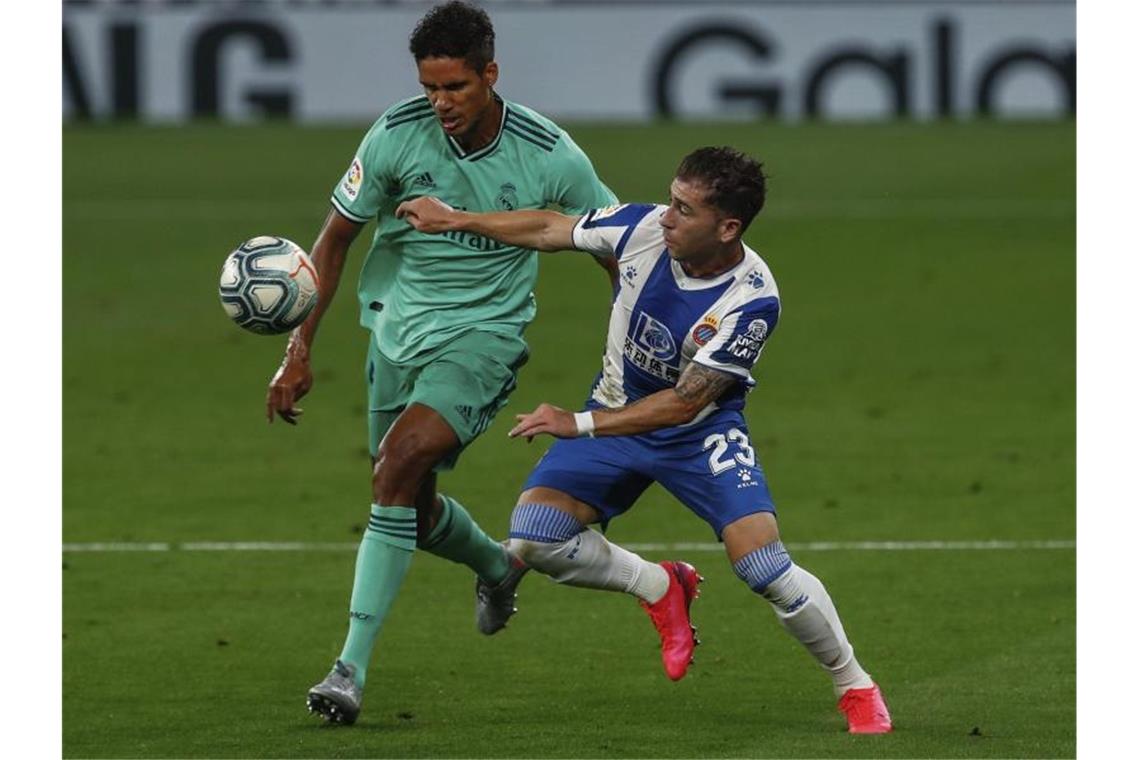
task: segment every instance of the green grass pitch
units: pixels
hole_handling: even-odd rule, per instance
[[[505,633],[484,639],[473,628],[471,579],[464,568],[418,555],[378,645],[360,724],[350,729],[323,727],[303,710],[305,690],[325,673],[343,641],[353,552],[63,552],[63,751],[67,757],[1047,757],[1075,755],[1075,553],[1072,548],[930,551],[797,551],[793,556],[827,583],[862,661],[882,685],[898,728],[887,737],[845,735],[826,677],[731,571],[721,552],[682,552],[709,578],[693,612],[704,642],[688,678],[674,685],[661,673],[654,631],[630,597],[558,587],[537,576],[524,582],[517,619]],[[782,289],[784,317],[761,362],[748,413],[752,437],[777,499],[785,541],[1072,541],[1075,536],[1075,128],[1074,124],[688,125],[633,127],[578,125],[570,130],[623,200],[660,200],[680,156],[697,145],[730,143],[762,156],[771,175],[769,204],[746,237],[769,261]],[[362,130],[202,126],[187,128],[89,127],[64,129],[64,542],[357,541],[370,504],[362,387],[365,334],[357,327],[353,286],[364,243],[360,241],[315,348],[316,384],[300,427],[265,424],[262,398],[284,342],[245,334],[226,320],[214,294],[222,259],[238,242],[258,234],[280,234],[309,246]],[[569,407],[581,401],[597,369],[608,303],[603,275],[584,256],[560,253],[542,259],[538,318],[528,332],[533,356],[507,409],[442,482],[494,536],[503,536],[518,487],[545,445],[506,440],[512,415],[545,400]],[[708,542],[710,530],[656,487],[609,532],[619,542]]]

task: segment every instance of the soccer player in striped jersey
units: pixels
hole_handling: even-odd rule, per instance
[[[412,33],[410,45],[424,94],[393,105],[371,127],[331,197],[332,208],[312,250],[320,278],[320,300],[312,316],[291,335],[284,359],[267,393],[267,415],[294,424],[301,411],[295,404],[313,385],[310,355],[317,327],[337,288],[349,246],[366,223],[376,220],[376,230],[358,284],[361,324],[371,331],[366,366],[369,442],[373,459],[371,516],[357,555],[347,638],[331,672],[307,694],[310,710],[338,723],[353,723],[358,715],[373,645],[417,549],[469,566],[483,583],[498,587],[515,568],[505,548],[488,537],[454,496],[436,493],[436,472],[453,467],[463,448],[486,429],[515,387],[517,372],[529,355],[522,333],[535,314],[536,251],[461,232],[441,236],[419,233],[393,216],[402,200],[430,192],[471,211],[535,209],[556,205],[576,214],[616,201],[570,136],[549,119],[495,93],[494,29],[484,10],[457,1],[429,10]],[[616,262],[602,261],[616,283]]]
[[[794,563],[780,540],[774,505],[742,412],[747,393],[756,385],[751,372],[781,317],[780,295],[768,265],[741,237],[764,203],[766,184],[761,164],[732,148],[700,148],[684,158],[671,185],[669,205],[621,205],[572,216],[549,211],[473,214],[455,210],[427,197],[403,204],[396,212],[421,231],[446,234],[463,231],[545,251],[576,249],[618,258],[621,288],[613,304],[602,367],[583,410],[575,413],[547,404],[519,417],[510,435],[528,439],[544,433],[558,438],[529,476],[511,519],[509,549],[524,564],[568,585],[627,592],[639,598],[660,633],[665,671],[674,681],[686,675],[696,641],[688,612],[700,578],[686,562],[651,563],[611,542],[588,525],[610,521],[628,510],[650,484],[657,481],[708,524],[723,543],[736,574],[771,605],[784,628],[805,646],[830,676],[851,733],[881,733],[891,730],[891,720],[879,688],[859,664],[826,588],[816,577]],[[497,588],[484,583],[476,601],[481,616],[502,627],[512,613],[520,573],[513,573]]]

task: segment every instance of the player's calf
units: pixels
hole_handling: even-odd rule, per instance
[[[575,517],[552,506],[532,503],[518,505],[512,516],[509,548],[514,555],[534,569],[561,583],[581,587],[624,592],[636,596],[649,615],[661,639],[663,664],[669,677],[676,681],[684,676],[692,659],[693,649],[698,642],[689,615],[689,608],[696,595],[700,577],[690,565],[682,562],[651,563],[606,539],[601,533],[587,528]]]
[[[527,565],[562,584],[630,593],[651,604],[663,597],[669,585],[669,577],[664,569],[608,541],[599,532],[588,529],[573,516],[554,507],[543,504],[520,504],[514,510],[511,521],[509,550]]]
[[[829,594],[818,578],[794,564],[782,543],[777,540],[747,553],[733,564],[736,573],[751,589],[769,602],[784,628],[805,646],[832,678],[836,695],[841,698],[840,707],[848,717],[850,730],[856,733],[872,733],[890,730],[890,717],[874,683],[858,662]],[[880,730],[856,730],[876,725]],[[873,691],[878,696],[877,703],[871,696]]]

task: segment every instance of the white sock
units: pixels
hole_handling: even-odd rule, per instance
[[[861,667],[848,640],[833,603],[821,580],[793,563],[788,570],[769,584],[761,593],[771,604],[783,627],[794,637],[802,643],[832,677],[837,698],[851,688],[870,688],[873,684],[872,679]]]
[[[589,588],[620,591],[632,594],[651,604],[661,599],[669,587],[668,573],[662,566],[646,561],[639,556],[609,541],[599,532],[587,528],[565,542],[550,543],[514,538],[510,539],[509,550],[533,568],[557,581],[568,585]]]

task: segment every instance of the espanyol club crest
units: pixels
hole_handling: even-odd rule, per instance
[[[674,358],[677,353],[676,344],[667,326],[642,311],[639,316],[635,336],[636,342],[651,353],[653,357],[663,361],[668,361]]]
[[[692,330],[692,340],[698,347],[703,346],[714,337],[717,331],[717,323],[715,317],[708,316]]]

